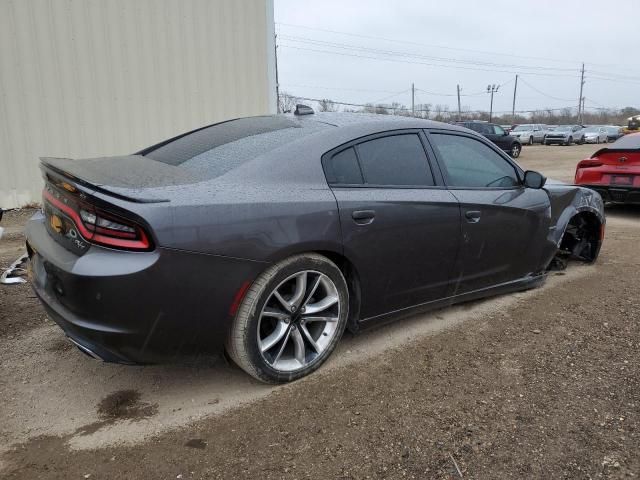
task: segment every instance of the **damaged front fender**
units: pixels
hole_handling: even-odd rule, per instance
[[[553,261],[559,256],[565,258],[572,258],[588,262],[595,261],[601,248],[606,220],[604,210],[604,203],[600,195],[596,192],[587,188],[552,181],[548,181],[545,189],[549,195],[551,207],[551,226],[548,237],[549,249],[549,263],[552,267]]]

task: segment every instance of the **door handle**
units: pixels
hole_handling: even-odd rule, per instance
[[[357,224],[362,225],[366,225],[372,223],[375,217],[375,210],[357,210],[352,212],[352,218]]]
[[[481,215],[481,211],[465,211],[465,216],[468,222],[471,223],[477,223],[480,221]]]

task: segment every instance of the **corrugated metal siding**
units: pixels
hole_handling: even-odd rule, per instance
[[[129,153],[185,131],[228,118],[276,112],[273,50],[273,2],[268,0],[0,0],[0,207],[9,208],[40,200],[41,187],[38,157],[53,156],[78,158]]]

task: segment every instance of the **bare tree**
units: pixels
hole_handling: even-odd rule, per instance
[[[337,111],[337,105],[332,100],[328,99],[323,99],[319,101],[318,102],[318,108],[320,112],[333,112]]]
[[[299,99],[296,97],[286,92],[282,91],[279,96],[278,102],[279,106],[279,112],[285,113],[292,112],[295,108],[297,103],[299,103]]]
[[[432,105],[428,103],[424,104],[420,104],[416,105],[416,115],[420,116],[422,118],[429,119],[430,117],[430,113]]]

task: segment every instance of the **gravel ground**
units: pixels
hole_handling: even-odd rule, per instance
[[[290,385],[275,388],[259,385],[221,359],[199,359],[178,366],[130,367],[99,364],[68,347],[58,329],[49,322],[27,287],[0,287],[0,449],[4,451],[1,467],[6,478],[467,478],[628,478],[640,475],[640,370],[637,359],[640,346],[639,270],[640,208],[609,208],[606,242],[596,265],[575,264],[551,276],[544,288],[489,299],[407,319],[356,337],[347,336],[331,361],[316,374]],[[555,147],[525,147],[519,163],[558,179],[571,180],[576,161],[594,151],[595,146]],[[4,267],[17,256],[21,241],[19,232],[0,241],[0,266]],[[9,213],[2,226],[21,225],[27,216]]]

